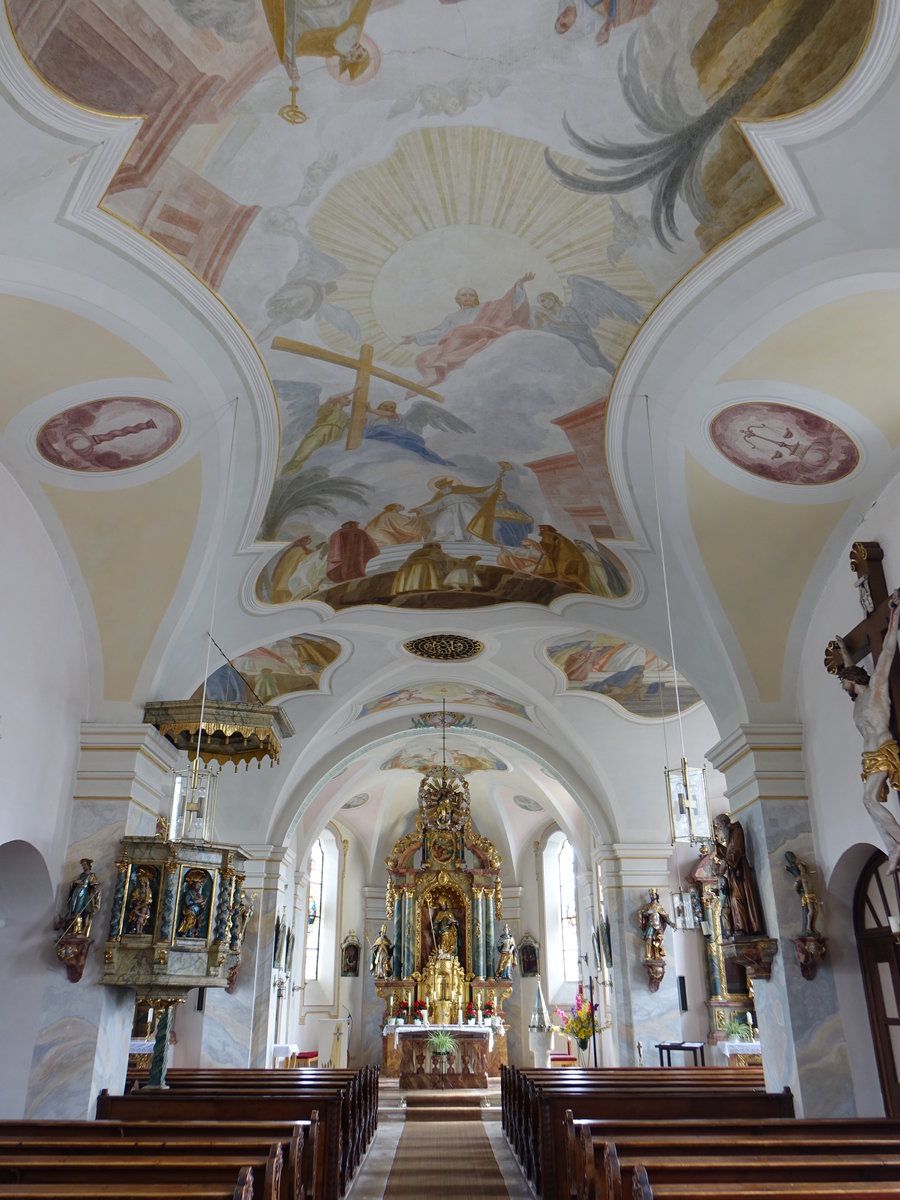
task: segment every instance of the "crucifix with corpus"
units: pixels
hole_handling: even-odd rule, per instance
[[[829,673],[836,674],[854,702],[854,721],[863,737],[862,770],[864,805],[880,831],[889,851],[889,872],[900,872],[900,825],[886,808],[890,789],[900,791],[900,755],[896,734],[896,717],[900,709],[900,673],[896,655],[900,614],[900,590],[888,594],[882,566],[883,550],[877,542],[857,542],[852,546],[850,563],[857,576],[861,602],[865,616],[846,636],[833,639],[826,648],[825,665]],[[857,665],[870,652],[875,666],[871,679],[865,670]]]
[[[356,372],[355,386],[352,390],[352,402],[345,449],[349,451],[358,449],[362,442],[369,405],[369,385],[373,377],[382,379],[428,399],[443,403],[443,397],[431,390],[373,364],[374,347],[369,344],[361,345],[358,358],[329,351],[320,347],[279,336],[273,339],[272,349],[287,351],[311,358],[350,368]]]

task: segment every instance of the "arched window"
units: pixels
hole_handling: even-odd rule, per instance
[[[545,950],[544,976],[548,1000],[552,1003],[567,1001],[574,992],[574,985],[580,980],[577,905],[574,852],[572,845],[561,830],[556,830],[547,839],[542,856],[542,873],[544,908]]]
[[[317,838],[311,851],[309,863],[309,874],[310,878],[308,900],[305,972],[304,977],[306,981],[317,980],[319,976],[319,959],[322,924],[324,871],[325,859],[321,839]]]
[[[575,870],[573,849],[568,840],[563,840],[557,858],[557,865],[559,884],[559,918],[563,965],[563,977],[566,982],[577,981],[580,977],[578,962],[579,951],[578,943]]]
[[[325,828],[310,848],[308,860],[309,883],[307,887],[303,1003],[305,1009],[330,1009],[335,1001],[338,951],[341,910],[341,843],[330,828]]]

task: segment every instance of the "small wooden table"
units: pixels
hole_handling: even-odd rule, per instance
[[[698,1051],[699,1053],[699,1065],[705,1066],[704,1042],[670,1041],[657,1044],[660,1066],[671,1066],[671,1051],[680,1051],[693,1054],[693,1065],[698,1065]],[[667,1059],[664,1064],[663,1057],[664,1053]]]

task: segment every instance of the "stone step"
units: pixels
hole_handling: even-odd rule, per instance
[[[409,1091],[406,1096],[407,1112],[414,1108],[433,1108],[437,1107],[466,1108],[480,1109],[482,1101],[488,1095],[484,1091],[453,1089],[438,1090],[430,1089],[419,1089]]]
[[[419,1105],[406,1108],[406,1121],[434,1121],[443,1123],[450,1121],[482,1121],[481,1107],[440,1105]]]

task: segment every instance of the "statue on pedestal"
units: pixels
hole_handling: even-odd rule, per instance
[[[389,979],[392,974],[393,943],[386,933],[386,924],[383,923],[379,933],[373,943],[370,961],[370,969],[376,981]]]
[[[720,814],[713,821],[716,847],[716,870],[726,883],[733,936],[748,937],[764,934],[761,906],[753,873],[746,851],[743,827],[739,822],[733,822],[727,814]]]
[[[511,980],[512,972],[517,963],[517,949],[515,940],[510,932],[509,926],[507,923],[497,946],[500,951],[500,958],[496,974],[496,978]]]
[[[92,870],[93,860],[84,858],[79,861],[82,869],[78,877],[72,882],[67,899],[65,914],[58,919],[57,926],[64,928],[64,936],[76,936],[89,937],[93,918],[100,906],[102,895],[98,879]]]
[[[657,961],[665,958],[664,939],[665,930],[669,927],[674,927],[674,922],[660,903],[658,889],[650,888],[648,893],[649,899],[638,911],[639,922],[643,940],[645,961]]]
[[[436,943],[440,956],[456,956],[458,949],[458,921],[444,902],[433,922],[433,928]]]
[[[794,887],[800,896],[802,912],[802,921],[801,936],[813,935],[818,936],[820,932],[816,927],[819,904],[817,897],[814,892],[811,877],[814,872],[804,861],[798,859],[792,851],[786,851],[784,855],[785,861],[785,868],[795,880]]]

